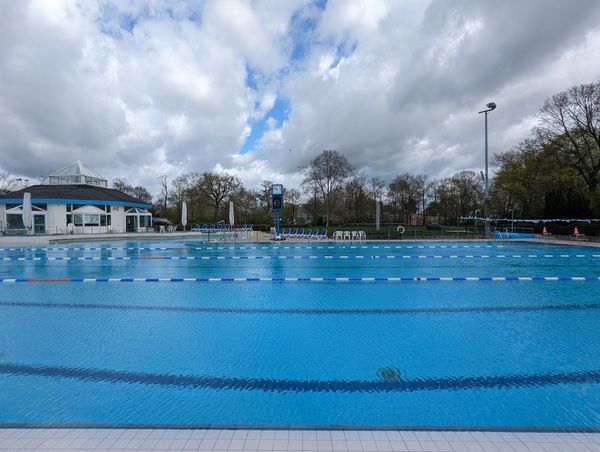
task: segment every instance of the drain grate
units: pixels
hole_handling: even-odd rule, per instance
[[[392,367],[380,367],[377,372],[377,375],[381,380],[390,382],[402,380],[402,375],[399,369]]]

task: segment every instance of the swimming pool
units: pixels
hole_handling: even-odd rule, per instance
[[[347,427],[600,429],[600,285],[599,248],[563,247],[522,242],[368,243],[205,244],[191,241],[78,243],[36,248],[3,248],[0,252],[0,425],[186,426],[217,425]]]

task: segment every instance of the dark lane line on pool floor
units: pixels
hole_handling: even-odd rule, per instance
[[[0,363],[0,373],[16,376],[39,376],[57,378],[68,378],[95,382],[128,383],[174,387],[225,390],[255,390],[267,392],[282,392],[377,393],[427,391],[450,391],[484,389],[511,389],[559,385],[590,384],[600,384],[600,370],[528,374],[514,374],[493,376],[466,376],[405,379],[400,376],[393,380],[295,380],[260,378],[245,378],[165,374],[85,368],[7,363]]]
[[[476,313],[500,313],[505,312],[512,313],[546,311],[571,311],[600,309],[600,303],[581,304],[537,305],[523,306],[515,305],[505,306],[465,307],[415,308],[408,308],[328,309],[293,309],[221,307],[206,307],[151,305],[96,304],[92,303],[81,304],[73,303],[16,302],[0,302],[0,307],[15,307],[38,308],[65,309],[108,310],[133,311],[151,311],[197,313],[251,314],[272,314],[279,315],[283,314],[310,315],[380,315],[437,314]]]

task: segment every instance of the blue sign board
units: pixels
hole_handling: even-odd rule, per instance
[[[280,230],[280,211],[283,207],[283,184],[272,184],[272,208],[276,213],[276,231],[279,236]]]

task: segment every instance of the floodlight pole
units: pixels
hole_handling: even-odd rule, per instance
[[[495,109],[497,105],[493,102],[491,102],[486,105],[488,108],[485,110],[479,111],[479,114],[484,113],[485,119],[485,168],[484,201],[484,234],[485,238],[490,238],[489,204],[489,194],[488,151],[488,122],[487,113]]]

